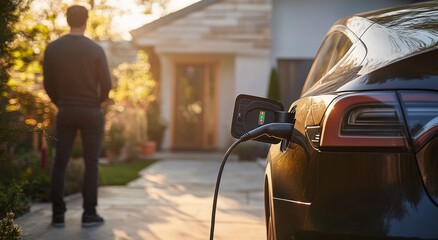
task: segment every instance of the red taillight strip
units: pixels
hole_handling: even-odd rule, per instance
[[[434,94],[430,93],[430,94],[422,92],[418,92],[410,93],[402,92],[401,95],[403,101],[424,101],[428,102],[426,101],[438,102],[438,94]]]
[[[349,135],[341,135],[341,129],[342,121],[349,108],[354,105],[362,105],[378,103],[379,104],[388,104],[394,106],[398,109],[398,102],[395,93],[387,92],[376,92],[372,93],[361,93],[342,96],[331,104],[326,113],[322,127],[321,141],[320,144],[321,147],[406,147],[406,142],[404,136],[371,136],[359,135],[355,136]]]

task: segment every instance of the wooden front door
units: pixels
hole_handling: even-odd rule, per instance
[[[174,95],[173,122],[173,134],[172,141],[173,149],[178,150],[211,150],[216,148],[217,142],[217,101],[215,72],[214,65],[202,64],[176,64],[176,74]]]

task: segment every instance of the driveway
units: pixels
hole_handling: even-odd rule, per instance
[[[21,217],[15,221],[23,228],[25,239],[139,239],[146,240],[155,239],[208,239],[209,235],[212,200],[215,182],[220,164],[220,159],[163,159],[146,169],[140,172],[140,177],[126,186],[119,186],[103,187],[99,189],[99,204],[98,211],[106,220],[104,225],[94,228],[82,228],[80,222],[82,211],[82,199],[79,194],[71,196],[67,199],[66,227],[58,229],[50,227],[51,213],[51,205],[46,203],[33,205],[31,212]],[[216,218],[215,239],[249,239],[254,240],[267,238],[264,223],[263,194],[263,167],[255,162],[245,161],[239,161],[231,159],[225,167],[221,185]]]

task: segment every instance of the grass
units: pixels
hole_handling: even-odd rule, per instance
[[[107,165],[100,165],[100,186],[121,185],[125,185],[131,181],[137,179],[139,176],[139,172],[143,169],[149,166],[155,162],[155,160],[133,160],[135,161],[123,162],[111,163]]]

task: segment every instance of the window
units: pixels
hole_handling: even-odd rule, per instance
[[[313,64],[303,90],[305,92],[318,82],[344,57],[349,50],[353,44],[347,36],[340,32],[333,32],[332,34],[328,35],[322,44]]]

